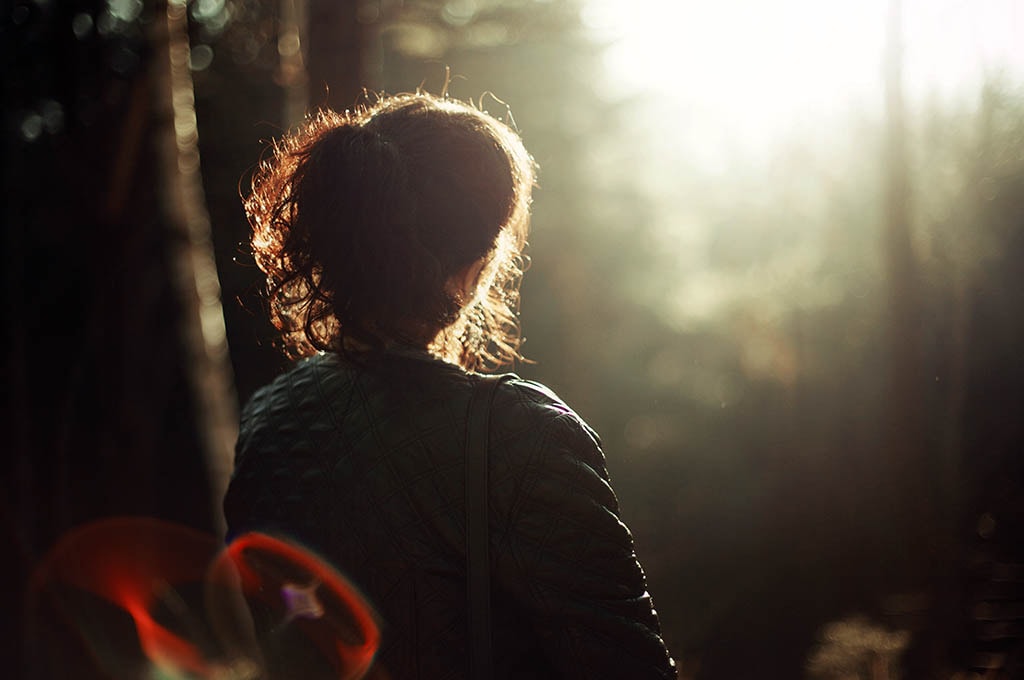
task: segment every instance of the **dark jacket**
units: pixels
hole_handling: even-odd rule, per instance
[[[361,588],[380,616],[383,638],[377,661],[394,680],[465,678],[467,671],[465,561],[464,452],[467,411],[475,376],[422,353],[400,351],[353,363],[329,354],[307,360],[256,393],[243,412],[234,473],[224,504],[230,535],[256,530],[287,535],[318,551]],[[490,413],[489,464],[494,661],[498,678],[675,678],[675,670],[659,634],[659,626],[628,529],[621,521],[596,434],[546,387],[514,376],[500,384]]]

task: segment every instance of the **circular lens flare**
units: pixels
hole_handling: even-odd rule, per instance
[[[296,677],[332,677],[350,680],[362,677],[369,669],[380,642],[380,633],[372,609],[355,587],[320,557],[300,546],[265,534],[249,533],[235,539],[212,565],[207,582],[207,604],[224,644],[233,649],[259,648],[265,665],[273,675],[285,672]],[[224,596],[235,597],[239,594],[244,598],[253,620],[251,628],[230,618],[240,610],[235,604],[220,602]]]

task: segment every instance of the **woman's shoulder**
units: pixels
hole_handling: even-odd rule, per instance
[[[517,516],[533,507],[555,508],[561,504],[566,494],[574,494],[596,500],[601,506],[617,512],[617,501],[611,488],[605,459],[598,435],[571,407],[546,385],[512,375],[503,380],[498,387],[491,410],[490,457],[492,495],[499,513],[507,512]]]
[[[319,354],[300,359],[288,367],[268,383],[254,391],[247,401],[242,411],[243,421],[247,415],[273,408],[275,404],[280,405],[296,399],[302,400],[304,394],[312,394],[324,376],[334,374],[333,370],[323,370],[332,366],[335,360],[331,355]]]
[[[491,412],[492,434],[499,441],[513,437],[519,432],[519,438],[533,440],[536,446],[566,448],[581,453],[591,453],[603,462],[603,457],[600,451],[600,438],[587,422],[547,385],[531,380],[526,380],[515,374],[506,374],[497,388]]]
[[[553,418],[568,417],[583,420],[551,388],[540,382],[524,379],[514,373],[508,373],[498,377],[500,381],[495,397],[495,407],[501,414],[505,412],[539,418]]]

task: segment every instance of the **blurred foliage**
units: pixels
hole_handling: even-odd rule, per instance
[[[360,21],[376,27],[384,50],[423,60],[444,59],[454,50],[501,48],[526,42],[531,43],[551,36],[578,29],[577,7],[575,2],[552,2],[544,0],[413,0],[406,2],[391,0],[364,1],[360,5]]]

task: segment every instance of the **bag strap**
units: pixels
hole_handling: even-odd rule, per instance
[[[490,564],[489,556],[488,457],[489,417],[494,394],[505,376],[480,376],[473,388],[467,418],[465,458],[466,535],[468,610],[468,626],[470,650],[470,678],[477,680],[492,678]]]

